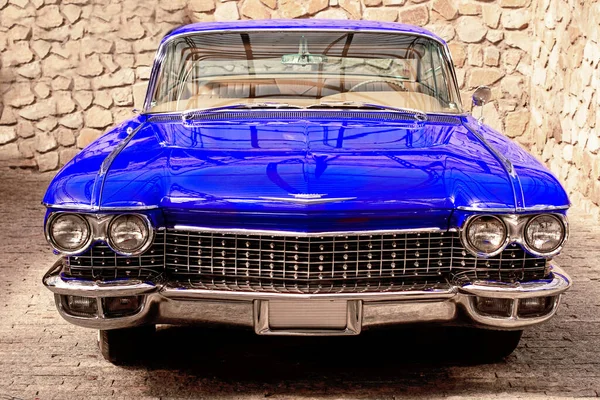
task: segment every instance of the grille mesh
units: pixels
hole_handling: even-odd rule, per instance
[[[159,232],[153,246],[143,255],[136,257],[117,256],[106,245],[98,244],[83,255],[68,257],[69,273],[73,276],[95,279],[110,279],[130,277],[149,278],[162,274],[169,281],[205,289],[258,291],[292,293],[353,292],[429,289],[445,285],[450,281],[482,279],[506,282],[524,281],[542,278],[546,272],[546,260],[531,255],[514,243],[499,255],[486,259],[474,257],[463,248],[457,232],[413,233],[309,237],[280,236],[167,230]]]
[[[113,279],[128,278],[149,279],[159,277],[164,271],[164,257],[165,235],[165,231],[158,231],[153,244],[143,255],[132,257],[119,255],[112,251],[105,243],[97,243],[81,255],[66,257],[67,272],[70,276],[88,279],[109,280]]]
[[[313,293],[327,291],[375,291],[398,290],[405,288],[429,287],[455,279],[487,279],[503,281],[529,280],[544,277],[545,260],[528,255],[520,246],[512,246],[498,256],[488,259],[479,259],[473,256],[462,247],[458,234],[454,232],[412,233],[310,237],[242,235],[205,232],[181,232],[168,230],[165,248],[165,265],[168,275],[174,280],[213,289],[273,291]]]

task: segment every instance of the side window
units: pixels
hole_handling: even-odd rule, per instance
[[[435,95],[436,90],[435,86],[436,86],[434,65],[433,64],[433,60],[431,56],[431,46],[422,45],[418,52],[421,54],[420,63],[420,71],[418,81],[424,89],[424,93],[427,93],[431,95]]]
[[[439,46],[432,46],[431,52],[435,83],[436,93],[437,97],[447,103],[450,102],[448,90],[448,85],[449,81],[446,75],[446,69],[443,64],[443,60],[440,54],[440,50]]]

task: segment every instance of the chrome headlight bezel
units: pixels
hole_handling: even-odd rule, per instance
[[[476,214],[468,216],[460,229],[459,227],[461,242],[464,248],[476,257],[483,258],[489,258],[499,254],[511,243],[519,244],[526,252],[534,256],[542,258],[549,259],[556,255],[561,251],[569,236],[569,229],[567,217],[564,214],[552,212],[537,212],[539,213],[521,214]],[[476,218],[485,216],[497,218],[503,222],[507,230],[507,234],[503,246],[493,253],[484,253],[471,246],[467,236],[470,223]],[[532,220],[541,216],[550,216],[558,220],[562,225],[564,229],[563,237],[560,245],[550,252],[544,253],[535,249],[527,243],[526,236],[526,230]]]
[[[499,254],[506,248],[510,241],[511,237],[507,224],[500,216],[491,214],[477,214],[469,217],[461,230],[461,241],[464,247],[471,253],[477,257],[488,258]],[[499,247],[492,252],[483,252],[472,245],[468,237],[469,228],[471,227],[473,222],[483,218],[492,218],[500,222],[504,230],[504,237]]]
[[[126,256],[136,256],[143,253],[151,246],[154,241],[155,231],[148,217],[144,214],[130,213],[119,214],[113,215],[108,224],[105,233],[106,243],[115,253]],[[147,231],[146,241],[139,247],[132,251],[128,251],[121,249],[115,244],[111,235],[111,230],[117,220],[124,217],[135,217],[141,219]]]
[[[548,258],[558,254],[562,249],[568,238],[569,233],[567,220],[565,216],[561,214],[551,213],[542,213],[531,216],[523,226],[522,235],[522,243],[527,251],[536,256]],[[527,232],[532,223],[539,217],[549,217],[553,218],[561,225],[563,230],[560,242],[555,248],[547,252],[542,252],[534,248],[529,242],[527,238],[528,236]]]
[[[86,251],[96,242],[103,242],[107,244],[109,248],[119,255],[128,256],[136,256],[141,254],[151,246],[155,238],[155,230],[148,216],[144,214],[127,212],[123,213],[117,213],[103,214],[79,212],[61,211],[53,211],[48,215],[44,229],[46,239],[58,254],[65,256],[79,255]],[[134,252],[124,252],[113,245],[108,236],[109,226],[114,220],[123,215],[134,215],[142,219],[149,232],[147,240],[142,247]],[[52,224],[56,219],[65,214],[74,215],[81,219],[87,224],[88,229],[88,237],[84,245],[75,250],[64,249],[56,245],[52,238],[51,231]]]
[[[85,251],[91,245],[94,236],[92,228],[88,220],[85,216],[78,213],[68,212],[57,212],[59,213],[54,213],[49,216],[44,228],[46,239],[51,246],[58,252],[63,255],[70,255],[79,254]],[[75,249],[64,248],[58,244],[52,234],[52,226],[58,219],[65,216],[73,216],[81,220],[87,229],[87,235],[86,240],[82,242],[82,245]]]

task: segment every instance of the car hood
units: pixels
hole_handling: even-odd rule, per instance
[[[322,216],[318,223],[322,230],[332,219],[350,221],[401,218],[411,227],[447,225],[452,210],[464,208],[516,210],[522,187],[515,187],[515,178],[494,152],[465,126],[458,117],[439,122],[344,119],[321,121],[302,119],[285,120],[205,121],[189,124],[178,118],[158,118],[143,123],[124,148],[114,154],[109,168],[103,177],[96,201],[100,209],[160,207],[173,223],[198,224],[198,219],[211,224],[244,215],[263,221],[265,216]],[[537,174],[527,173],[540,197],[556,192],[555,180],[540,164]],[[267,223],[277,225],[277,219]]]

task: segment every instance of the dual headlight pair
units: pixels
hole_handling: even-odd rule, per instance
[[[561,248],[567,237],[567,226],[565,217],[558,214],[541,214],[532,216],[509,216],[481,215],[470,218],[464,228],[462,237],[464,246],[477,256],[490,257],[499,254],[508,244],[511,240],[520,243],[532,254],[544,257],[549,257],[556,254]]]
[[[122,255],[136,255],[142,253],[151,244],[153,231],[149,220],[144,216],[136,214],[126,214],[110,216],[102,216],[97,218],[93,215],[83,215],[72,213],[57,213],[50,216],[46,226],[46,235],[49,242],[55,249],[64,254],[75,254],[87,249],[94,240],[105,240],[111,249]]]

